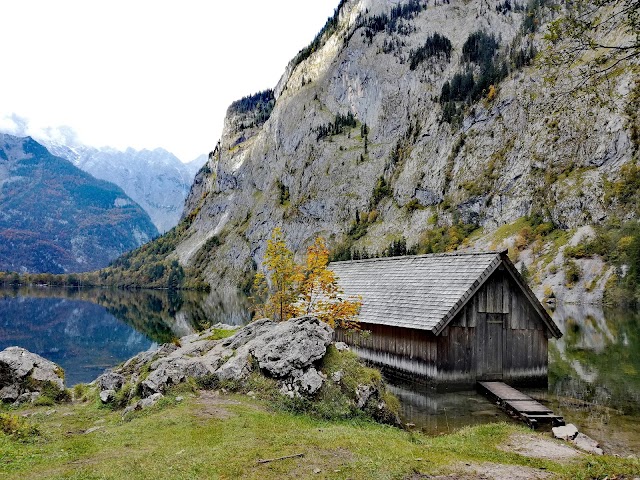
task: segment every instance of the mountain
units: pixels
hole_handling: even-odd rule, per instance
[[[118,187],[108,182],[96,179],[62,158],[52,155],[46,148],[29,137],[22,138],[0,133],[0,270],[13,271],[62,273],[87,271],[104,267],[112,260],[123,253],[137,247],[159,234],[146,213]]]
[[[633,67],[622,63],[606,83],[579,96],[565,90],[563,81],[580,80],[580,65],[566,67],[558,84],[549,84],[535,52],[560,53],[566,44],[548,45],[542,40],[550,22],[563,12],[553,1],[541,2],[467,0],[423,1],[343,0],[318,36],[291,61],[276,88],[234,102],[227,111],[222,139],[193,182],[180,228],[162,242],[172,248],[168,255],[199,271],[211,285],[247,285],[261,260],[272,228],[281,226],[292,248],[300,255],[318,234],[326,237],[336,260],[376,254],[427,253],[461,248],[508,249],[512,259],[530,276],[540,295],[595,300],[611,280],[624,277],[627,267],[640,258],[629,245],[639,245],[637,223],[639,208],[640,169],[636,165],[640,136],[640,83]],[[625,32],[609,32],[613,38],[621,39]]]
[[[49,141],[44,144],[54,154],[70,161],[76,166],[97,178],[114,183],[118,186],[147,212],[159,232],[164,233],[178,223],[184,208],[184,202],[196,173],[208,158],[204,154],[186,165],[171,153],[161,148],[150,150],[137,150],[130,148],[124,151],[108,148],[96,148],[75,144],[69,145]]]

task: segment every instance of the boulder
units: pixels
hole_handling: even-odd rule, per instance
[[[100,398],[102,403],[105,404],[112,402],[115,398],[115,394],[116,394],[115,390],[111,389],[107,390],[104,390],[100,392]]]
[[[19,347],[10,347],[0,352],[0,400],[7,402],[15,402],[23,393],[39,392],[46,386],[51,386],[61,392],[65,390],[64,381],[64,372],[58,365],[38,355]]]
[[[300,391],[308,395],[312,395],[316,393],[322,386],[325,376],[320,372],[318,372],[315,368],[311,367],[300,376],[298,381],[300,385]]]
[[[589,453],[597,455],[603,455],[603,451],[600,447],[597,441],[593,439],[582,433],[578,433],[575,438],[570,441],[579,448]]]
[[[238,330],[233,336],[218,340],[211,340],[211,330],[181,338],[179,344],[164,345],[154,351],[145,352],[96,380],[107,402],[126,383],[133,385],[140,384],[142,399],[126,408],[124,414],[152,405],[166,392],[168,387],[184,382],[190,378],[203,379],[205,385],[215,386],[215,380],[231,380],[240,384],[253,372],[259,371],[266,376],[276,380],[281,393],[290,397],[312,397],[320,391],[327,377],[318,367],[318,363],[326,354],[333,337],[333,329],[316,317],[306,316],[279,323],[266,319],[260,319]],[[372,404],[372,398],[376,400],[380,406],[379,410],[386,410],[386,406],[380,402],[378,386],[374,385],[359,385],[356,392],[351,392],[348,409],[356,404],[359,409]],[[331,382],[341,383],[345,375],[344,371],[340,370],[332,373]],[[339,342],[335,345],[339,353],[348,350],[348,345]]]
[[[140,408],[147,408],[156,404],[160,399],[164,397],[161,393],[157,393],[149,397],[142,399],[138,402]]]
[[[26,403],[33,403],[39,398],[41,394],[38,392],[25,392],[18,397],[12,405],[16,407],[22,405]]]
[[[133,404],[126,407],[123,412],[123,417],[130,413],[134,411],[138,411],[151,406],[155,405],[160,399],[165,396],[160,393],[156,393],[148,397],[141,399]]]
[[[340,352],[345,351],[349,351],[350,349],[350,348],[346,343],[342,342],[336,342],[334,345],[335,348]]]
[[[158,393],[164,393],[169,386],[180,384],[190,377],[195,378],[200,378],[210,373],[207,367],[197,359],[185,358],[178,357],[173,359],[154,364],[155,368],[142,383],[142,391],[143,397],[148,397]]]
[[[112,390],[119,390],[123,386],[125,382],[125,378],[123,375],[113,372],[107,372],[100,376],[96,381],[101,391]]]
[[[578,430],[575,425],[571,424],[567,424],[567,425],[555,427],[552,428],[552,432],[555,438],[567,441],[572,440],[578,435]]]
[[[230,379],[240,380],[245,379],[253,370],[249,345],[243,345],[225,362],[215,372],[216,377],[221,380],[232,380]]]
[[[266,333],[257,337],[251,341],[251,350],[260,368],[273,377],[285,377],[295,370],[304,369],[323,357],[326,353],[327,346],[331,343],[333,331],[327,324],[314,317],[301,317],[277,324]]]

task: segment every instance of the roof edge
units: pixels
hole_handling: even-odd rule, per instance
[[[435,335],[440,335],[440,334],[452,320],[459,311],[467,304],[469,299],[473,297],[489,278],[503,262],[502,253],[500,252],[496,252],[496,257],[485,270],[474,282],[471,288],[466,291],[458,300],[451,309],[432,330]]]
[[[402,259],[425,258],[450,257],[461,256],[499,255],[502,254],[502,251],[475,251],[471,252],[460,252],[438,253],[415,255],[408,255],[388,257],[383,257],[354,260],[338,261],[330,262],[330,265],[341,264],[368,263],[388,261],[392,261]]]
[[[436,326],[431,330],[435,335],[439,335],[466,304],[469,299],[474,296],[500,265],[504,264],[507,271],[519,287],[525,296],[533,306],[547,328],[555,338],[560,338],[563,334],[559,328],[530,288],[523,279],[521,275],[509,258],[506,251],[497,252],[499,261],[491,263],[478,279],[474,282],[473,287],[466,292]]]
[[[522,291],[532,304],[546,325],[548,329],[556,339],[564,335],[555,322],[535,295],[529,286],[524,280],[519,272],[506,253],[504,251],[501,256],[507,269],[516,282],[520,287]]]

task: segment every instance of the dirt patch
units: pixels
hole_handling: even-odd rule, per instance
[[[499,480],[505,479],[516,480],[541,480],[551,478],[552,474],[545,471],[523,466],[515,465],[507,465],[492,463],[483,463],[479,464],[456,464],[453,468],[462,472],[463,476],[443,477],[447,478]]]
[[[514,434],[509,437],[507,441],[498,447],[501,450],[529,457],[559,461],[566,461],[574,459],[583,455],[582,453],[563,442],[555,441],[550,438],[546,438],[536,435]]]
[[[427,480],[425,479],[434,480],[477,480],[482,477],[463,475],[440,475],[434,476],[423,474],[416,473],[410,476],[404,478],[403,480]]]
[[[227,419],[235,415],[224,406],[236,405],[240,405],[240,402],[230,399],[216,391],[201,391],[195,405],[199,407],[197,410],[196,415],[201,418],[208,419],[214,418],[217,419]]]
[[[339,476],[341,470],[353,462],[353,455],[351,451],[343,448],[338,448],[334,449],[317,449],[305,452],[303,457],[294,459],[282,460],[285,462],[291,462],[287,468],[287,473],[280,478],[293,478],[294,479],[318,477],[319,478],[331,478],[335,476]],[[256,472],[263,471],[270,468],[269,464],[256,465]]]

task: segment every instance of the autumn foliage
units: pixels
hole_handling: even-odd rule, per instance
[[[303,265],[295,263],[293,252],[287,248],[285,238],[280,228],[275,228],[267,245],[263,265],[265,271],[257,274],[254,284],[254,307],[257,316],[270,318],[281,321],[304,315],[314,315],[334,328],[358,329],[356,318],[361,305],[360,299],[345,298],[335,275],[328,267],[329,252],[322,237],[316,238],[315,242],[307,248],[306,261]]]

